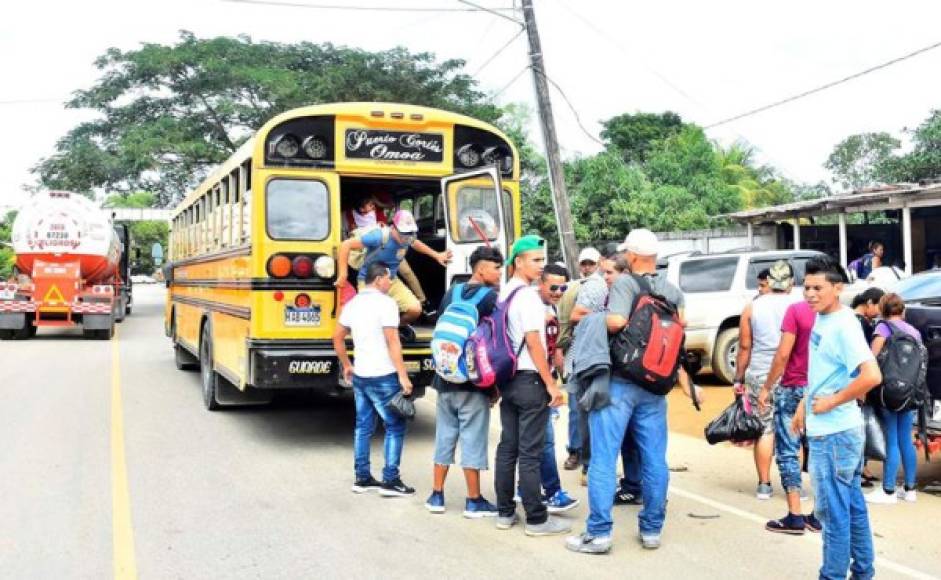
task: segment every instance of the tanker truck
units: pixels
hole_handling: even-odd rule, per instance
[[[12,246],[15,256],[14,276],[8,281],[0,280],[0,339],[29,339],[41,327],[81,327],[85,338],[107,340],[113,338],[115,322],[121,322],[132,309],[132,298],[128,250],[130,241],[127,225],[113,225],[108,216],[82,195],[59,191],[35,193],[17,215],[12,228]]]

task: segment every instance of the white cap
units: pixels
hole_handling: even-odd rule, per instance
[[[578,257],[578,263],[580,264],[583,262],[588,261],[598,264],[601,258],[600,252],[596,249],[592,247],[588,247],[583,249],[580,253]]]
[[[627,236],[622,244],[618,245],[617,250],[622,252],[629,251],[640,256],[656,256],[658,253],[658,241],[655,234],[647,229],[642,228],[632,230]]]

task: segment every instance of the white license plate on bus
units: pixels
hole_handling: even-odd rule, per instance
[[[307,308],[300,308],[286,305],[284,313],[284,325],[290,326],[318,327],[321,323],[321,308],[318,306]]]

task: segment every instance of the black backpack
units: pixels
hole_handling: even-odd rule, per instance
[[[891,332],[877,358],[878,363],[883,376],[883,382],[875,390],[875,400],[886,409],[896,412],[918,409],[927,403],[927,373],[928,353],[926,347],[913,336],[897,328],[891,322],[882,321]]]
[[[681,323],[677,307],[661,295],[654,293],[647,277],[630,274],[641,290],[632,307],[627,325],[611,339],[610,345],[613,368],[617,373],[652,393],[665,396],[677,383],[678,373],[684,350],[685,332]]]

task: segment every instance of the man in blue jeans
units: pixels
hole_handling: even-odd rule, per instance
[[[333,337],[333,344],[343,368],[344,379],[353,384],[356,413],[354,433],[354,455],[355,481],[351,491],[359,494],[378,489],[380,495],[388,497],[413,495],[415,490],[401,482],[399,468],[404,442],[405,420],[389,408],[389,402],[400,391],[407,395],[411,394],[412,386],[404,364],[398,330],[399,314],[395,300],[388,296],[392,281],[390,269],[384,262],[375,261],[366,268],[365,288],[342,309]],[[370,469],[370,440],[376,428],[377,415],[385,424],[385,464],[382,483],[373,478]],[[346,349],[346,338],[351,334],[355,348],[363,356],[357,356],[355,366],[351,362]]]
[[[669,472],[666,456],[668,434],[667,423],[667,402],[664,396],[654,394],[613,372],[610,384],[610,404],[590,412],[589,421],[591,456],[588,475],[589,515],[585,533],[567,538],[566,547],[573,551],[592,554],[608,553],[612,546],[611,538],[613,526],[612,509],[618,484],[616,466],[626,430],[630,431],[640,457],[641,475],[641,493],[644,505],[638,516],[640,541],[645,549],[659,549],[661,532],[665,519]],[[647,229],[636,229],[631,231],[620,248],[625,251],[627,264],[633,274],[646,277],[653,291],[663,296],[682,312],[684,301],[681,291],[656,273],[657,237]],[[629,275],[622,275],[612,284],[606,320],[609,333],[617,333],[627,326],[636,299],[642,291],[637,281]],[[679,381],[688,395],[695,396],[686,374],[681,369]]]
[[[796,412],[792,424],[795,433],[806,429],[810,450],[810,471],[817,497],[816,512],[823,525],[823,562],[820,572],[820,579],[845,579],[850,569],[854,579],[866,580],[874,576],[874,551],[866,503],[860,487],[863,461],[864,436],[862,416],[856,401],[881,382],[882,376],[852,310],[840,303],[839,296],[846,279],[841,265],[827,256],[807,261],[803,295],[817,315],[810,337],[807,393]]]

